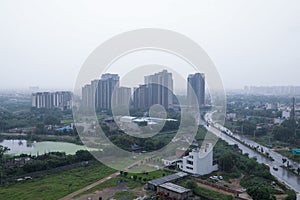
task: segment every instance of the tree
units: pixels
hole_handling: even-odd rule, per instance
[[[133,180],[136,181],[137,177],[137,175],[133,175]]]
[[[52,115],[49,115],[45,117],[44,122],[45,125],[56,125],[60,124],[60,119]]]
[[[0,145],[0,161],[2,161],[3,157],[3,156],[5,153],[6,152],[10,150],[9,148],[4,146]]]
[[[274,138],[280,141],[289,142],[293,141],[294,133],[292,130],[292,129],[286,127],[280,126],[276,126],[278,127],[275,127],[273,132],[274,134]]]
[[[245,121],[243,124],[243,132],[246,134],[252,134],[256,129],[256,125],[248,120],[249,121]]]
[[[234,154],[230,152],[225,152],[220,158],[219,160],[221,169],[227,172],[230,172],[234,166],[236,159]]]
[[[38,134],[42,134],[46,131],[45,130],[44,124],[39,123],[39,124],[36,125],[36,133]]]
[[[247,193],[254,199],[252,200],[270,200],[270,196],[271,194],[268,188],[264,186],[262,187],[256,186],[252,186],[254,187],[250,187],[247,189]]]
[[[86,161],[94,159],[93,155],[88,151],[86,150],[78,150],[75,155],[76,155],[76,159],[79,161]]]
[[[195,181],[189,180],[191,181],[188,181],[186,185],[187,185],[187,188],[192,189],[192,190],[196,188],[197,187],[197,183]]]
[[[257,165],[255,160],[254,159],[251,159],[247,160],[245,164],[246,164],[246,170],[250,175],[251,171],[252,173],[255,168],[256,166]]]

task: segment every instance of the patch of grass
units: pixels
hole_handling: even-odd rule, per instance
[[[75,196],[75,197],[79,197],[83,195],[92,193],[96,191],[101,191],[105,189],[106,188],[114,187],[118,185],[118,182],[122,179],[119,177],[114,177],[116,178],[112,178],[98,185]]]
[[[86,167],[80,167],[70,170],[60,172],[53,174],[44,175],[43,177],[29,181],[12,184],[5,185],[0,187],[0,198],[3,199],[50,199],[58,199],[68,194],[84,187],[90,184],[115,172],[115,170],[111,169],[100,163],[95,163],[97,164],[92,164]]]
[[[113,187],[117,186],[120,182],[124,183],[131,189],[137,188],[138,187],[142,187],[147,181],[158,178],[174,173],[170,171],[166,170],[159,170],[155,171],[151,171],[153,172],[135,174],[133,173],[127,173],[126,177],[124,173],[114,178],[112,178],[78,195],[75,197],[78,197],[85,194],[89,194],[94,192],[96,191],[100,191],[106,188]],[[135,180],[133,177],[135,177],[136,176]]]
[[[72,119],[65,119],[60,121],[62,122],[60,123],[65,124],[69,124],[74,123],[74,120]]]
[[[196,184],[194,188],[192,188],[194,194],[201,197],[217,200],[232,200],[235,198],[231,195],[226,195],[216,191],[211,190],[201,187],[197,185]],[[180,181],[180,185],[185,186],[183,187],[189,188],[188,186],[188,182],[191,180],[186,180],[181,182]]]
[[[133,168],[129,170],[129,172],[134,170],[136,172],[140,172],[141,173],[147,171],[153,171],[154,170],[155,172],[155,168],[153,167],[143,165],[139,165],[139,166]]]
[[[241,177],[241,173],[238,171],[234,172],[230,172],[232,173],[225,172],[222,172],[220,175],[222,176],[224,180],[228,182],[230,178],[231,179],[236,179],[240,177]]]

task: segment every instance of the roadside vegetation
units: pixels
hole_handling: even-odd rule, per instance
[[[83,192],[76,197],[78,197],[83,195],[92,193],[96,191],[101,191],[106,188],[116,187],[121,184],[125,185],[130,189],[140,188],[144,187],[147,182],[154,179],[169,175],[173,173],[175,173],[174,172],[167,170],[156,170],[158,171],[147,172],[136,174],[137,173],[120,172],[120,175],[114,178],[112,178],[92,188]]]
[[[50,199],[58,199],[65,196],[70,193],[82,188],[107,176],[115,172],[116,171],[100,163],[93,163],[86,166],[79,167],[72,169],[64,171],[54,173],[46,174],[38,178],[21,182],[2,185],[0,187],[0,195],[1,199]]]
[[[220,174],[224,176],[224,180],[228,180],[234,178],[240,178],[240,185],[245,188],[247,192],[254,200],[269,199],[275,199],[275,195],[285,194],[287,199],[295,199],[296,195],[295,192],[291,191],[284,185],[271,175],[270,170],[268,165],[262,164],[257,163],[255,158],[249,158],[247,154],[242,155],[236,145],[229,145],[222,141],[218,141],[218,144],[216,145],[214,150],[215,154],[215,158],[219,160],[219,168],[222,173]]]
[[[95,161],[94,157],[86,150],[81,150],[77,151],[75,155],[67,155],[63,152],[53,152],[42,154],[43,155],[34,156],[23,154],[16,156],[7,156],[2,154],[9,149],[4,147],[0,146],[0,156],[1,154],[0,161],[0,170],[1,174],[0,179],[0,183],[12,182],[16,181],[17,177],[26,176],[31,173],[34,175],[39,176],[44,174],[48,172],[49,170],[64,166],[66,166],[78,163],[79,164],[85,161]],[[39,171],[41,173],[35,173]]]
[[[234,132],[243,135],[248,138],[255,141],[261,145],[268,146],[279,153],[296,162],[300,163],[300,155],[298,154],[292,153],[292,149],[300,149],[300,128],[299,111],[295,110],[295,118],[292,118],[292,111],[290,111],[290,118],[282,118],[282,110],[290,108],[292,107],[292,97],[285,97],[267,96],[233,95],[228,97],[227,113],[232,113],[236,114],[236,118],[227,118],[225,126]],[[267,103],[272,106],[270,108],[266,108]],[[296,97],[296,102],[300,98]],[[276,118],[278,122],[274,123]]]

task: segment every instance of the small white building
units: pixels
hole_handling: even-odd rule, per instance
[[[282,124],[282,123],[284,120],[280,118],[274,118],[273,123],[276,124]]]
[[[218,170],[218,164],[214,165],[213,162],[213,145],[211,143],[203,145],[200,149],[196,149],[190,152],[189,151],[189,155],[183,157],[181,162],[177,163],[178,168],[185,172],[192,174],[201,175],[209,174],[210,173]]]
[[[286,111],[282,111],[282,118],[285,119],[289,119],[290,117],[290,111],[284,110]]]
[[[235,120],[237,116],[236,117],[236,113],[228,113],[226,116],[227,119],[231,120]]]
[[[136,120],[136,117],[128,116],[123,116],[121,117],[120,118],[120,122],[127,123],[132,123],[135,118]]]
[[[266,103],[265,105],[265,109],[268,110],[270,110],[277,109],[277,105],[272,103]]]

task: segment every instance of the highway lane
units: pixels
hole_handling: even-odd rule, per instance
[[[300,200],[300,178],[292,173],[283,168],[279,167],[282,165],[282,159],[283,157],[279,154],[273,151],[268,150],[267,147],[262,147],[264,146],[260,145],[253,141],[243,137],[239,137],[238,135],[231,135],[242,141],[243,141],[252,146],[259,146],[264,148],[264,150],[267,150],[274,159],[274,161],[272,161],[259,153],[238,141],[226,134],[221,132],[221,125],[217,125],[218,129],[214,127],[210,126],[205,126],[207,130],[211,132],[228,143],[229,144],[234,145],[232,144],[237,144],[242,151],[244,153],[248,153],[250,158],[251,157],[256,157],[258,163],[262,163],[267,164],[270,166],[270,171],[272,175],[276,177],[279,181],[283,182],[294,190],[298,193],[297,199],[299,199]],[[206,122],[208,120],[212,121],[211,120],[211,116],[210,118],[207,114],[205,117]],[[278,171],[273,170],[273,166],[278,166]],[[295,163],[290,161],[290,163],[295,164]]]

